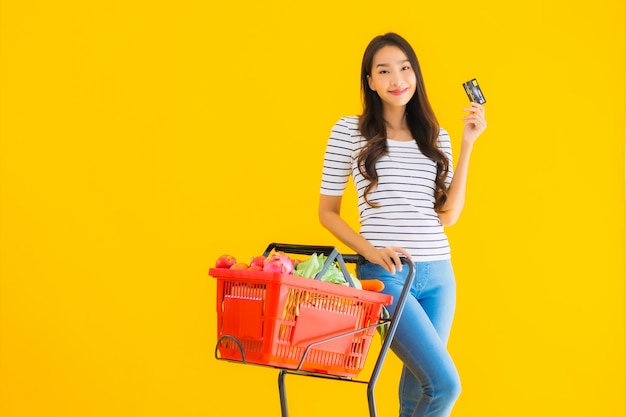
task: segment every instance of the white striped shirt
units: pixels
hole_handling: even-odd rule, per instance
[[[325,153],[320,193],[325,195],[340,196],[344,193],[349,177],[353,175],[354,183],[358,197],[359,221],[361,225],[360,234],[375,247],[397,246],[406,249],[416,262],[450,259],[450,250],[448,240],[434,208],[434,195],[436,172],[436,163],[421,153],[415,141],[400,141],[387,139],[388,153],[377,162],[376,167],[379,177],[377,187],[373,188],[368,197],[369,201],[377,203],[381,206],[375,209],[365,202],[364,191],[368,183],[359,172],[357,165],[358,154],[367,141],[360,135],[358,127],[358,116],[342,117],[332,129]],[[437,144],[449,160],[450,170],[445,184],[450,185],[452,174],[452,152],[449,134],[441,128]]]

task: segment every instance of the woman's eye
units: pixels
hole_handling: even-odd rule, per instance
[[[386,74],[390,71],[386,70],[383,70],[379,71],[379,74]]]
[[[401,69],[404,70],[410,70],[411,69],[410,66],[405,66]]]

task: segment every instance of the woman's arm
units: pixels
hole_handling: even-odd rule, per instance
[[[340,215],[341,203],[342,197],[325,195],[321,194],[319,202],[319,212],[318,212],[320,223],[332,234],[343,243],[356,252],[364,257],[369,261],[382,266],[394,274],[396,269],[401,270],[402,266],[398,252],[410,258],[410,255],[402,248],[396,247],[376,248],[352,228]]]
[[[465,201],[467,180],[471,153],[476,140],[486,128],[487,124],[485,117],[484,107],[477,103],[471,103],[471,107],[463,109],[471,113],[461,119],[465,122],[460,153],[454,175],[448,190],[448,196],[445,203],[438,213],[442,225],[446,226],[450,226],[456,223],[463,209]]]

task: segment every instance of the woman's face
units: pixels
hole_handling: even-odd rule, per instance
[[[390,107],[405,106],[415,93],[416,87],[416,75],[405,53],[398,47],[389,45],[382,48],[374,55],[372,65],[371,74],[367,76],[370,89],[376,92],[381,99],[384,107]]]

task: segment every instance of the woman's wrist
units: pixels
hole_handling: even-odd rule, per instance
[[[471,152],[471,151],[473,148],[475,141],[465,137],[464,135],[462,138],[461,146],[462,144],[461,148],[467,150]]]
[[[372,259],[374,254],[376,253],[377,249],[367,241],[365,246],[364,249],[357,251],[360,255],[369,260],[371,260]]]

